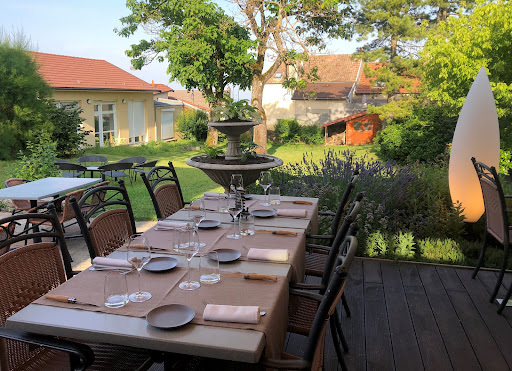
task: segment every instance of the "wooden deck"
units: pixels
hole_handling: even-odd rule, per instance
[[[496,313],[497,305],[489,303],[489,297],[498,276],[492,271],[480,271],[476,279],[471,279],[472,270],[454,267],[362,260],[357,259],[352,265],[345,293],[352,312],[350,319],[343,315],[343,328],[350,350],[345,355],[349,370],[477,370],[512,370],[512,307],[507,307],[501,316]],[[325,357],[325,370],[340,370],[329,333]],[[290,334],[285,351],[299,355],[304,348],[305,337]],[[506,274],[504,283],[507,288],[512,282],[512,274]],[[498,298],[503,296],[505,290],[503,286]]]

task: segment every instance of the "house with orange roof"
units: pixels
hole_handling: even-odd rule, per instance
[[[105,60],[101,60],[34,52],[33,54],[39,67],[39,72],[54,90],[54,100],[60,104],[66,105],[76,102],[83,111],[84,129],[92,131],[87,140],[89,144],[103,146],[124,143],[139,143],[164,139],[173,133],[174,121],[168,122],[166,126],[162,124],[162,119],[156,120],[156,115],[160,114],[163,109],[172,109],[166,105],[155,107],[153,94],[162,90],[113,65]]]
[[[279,119],[294,118],[303,124],[314,124],[321,125],[366,110],[368,104],[377,105],[385,104],[388,100],[381,93],[381,89],[371,84],[369,79],[364,73],[365,62],[355,59],[349,54],[339,54],[337,55],[311,55],[308,61],[302,62],[300,66],[281,65],[272,78],[266,83],[263,93],[263,105],[267,118],[267,124],[271,127],[276,124]],[[290,91],[281,85],[286,77],[296,76],[297,67],[303,68],[306,73],[311,73],[316,66],[319,80],[307,83],[304,88]]]

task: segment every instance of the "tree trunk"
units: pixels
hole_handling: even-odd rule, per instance
[[[267,132],[266,117],[265,112],[262,105],[262,99],[264,84],[262,77],[254,74],[252,82],[251,105],[259,109],[262,116],[262,123],[254,127],[253,141],[259,146],[256,150],[257,153],[262,154],[267,154]]]
[[[208,133],[207,137],[206,142],[205,144],[208,146],[217,146],[218,142],[218,131],[214,128],[212,127],[208,127]]]

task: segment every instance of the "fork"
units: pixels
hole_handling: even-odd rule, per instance
[[[240,246],[244,249],[244,250],[249,251],[249,247],[248,249],[245,245]]]

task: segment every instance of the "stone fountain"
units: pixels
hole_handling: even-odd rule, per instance
[[[185,162],[190,166],[199,168],[215,182],[228,190],[231,180],[231,174],[242,174],[245,187],[255,182],[259,178],[260,172],[282,165],[283,161],[276,157],[268,155],[258,155],[254,161],[248,161],[244,163],[241,161],[242,155],[240,147],[240,135],[259,123],[254,121],[220,121],[218,122],[210,122],[208,126],[213,127],[227,135],[228,145],[225,155],[214,159],[209,158],[207,155],[194,156]]]

